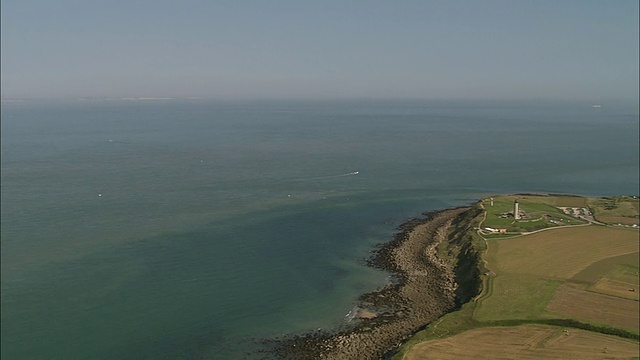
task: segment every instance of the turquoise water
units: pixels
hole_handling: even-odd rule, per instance
[[[2,359],[65,359],[103,358],[136,359],[246,358],[261,338],[342,325],[357,296],[387,284],[389,275],[366,267],[364,262],[376,244],[391,240],[398,224],[425,211],[470,203],[483,195],[506,192],[550,192],[601,195],[638,194],[638,106],[606,105],[597,110],[585,103],[431,102],[427,101],[251,102],[175,101],[99,102],[31,102],[2,104],[2,194],[1,243]]]

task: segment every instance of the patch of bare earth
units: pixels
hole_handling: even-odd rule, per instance
[[[546,309],[550,311],[562,314],[567,315],[573,318],[630,329],[639,329],[638,320],[640,316],[639,304],[638,301],[601,294],[585,290],[582,286],[570,283],[566,283],[560,287]]]
[[[556,327],[540,325],[524,325],[512,327],[490,327],[472,330],[448,338],[421,343],[413,347],[411,352],[405,356],[405,360],[432,359],[447,360],[470,359],[617,359],[629,359],[639,356],[638,343],[632,340],[628,340],[613,336],[574,329],[565,329]]]

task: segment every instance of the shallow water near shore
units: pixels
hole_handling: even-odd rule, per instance
[[[638,108],[618,105],[595,110],[588,104],[406,101],[264,102],[157,101],[153,102],[18,103],[2,105],[2,358],[18,359],[111,358],[189,359],[194,358],[245,358],[259,347],[259,339],[344,325],[358,295],[388,284],[389,274],[367,267],[365,261],[377,244],[391,240],[399,224],[426,211],[471,203],[481,196],[505,192],[549,192],[591,195],[638,194]]]

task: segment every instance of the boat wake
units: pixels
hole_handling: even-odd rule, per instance
[[[336,175],[330,176],[328,176],[329,178],[342,177],[357,175],[360,173],[358,171],[354,171],[349,173]]]
[[[301,181],[309,181],[326,180],[345,177],[354,176],[359,174],[359,171],[355,171],[353,172],[335,175],[321,176],[316,177],[300,178],[294,180]]]

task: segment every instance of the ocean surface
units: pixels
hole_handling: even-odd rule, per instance
[[[377,245],[391,240],[399,224],[428,210],[468,204],[483,196],[498,193],[531,192],[594,195],[638,194],[639,178],[638,104],[604,104],[598,109],[587,103],[398,100],[392,101],[262,101],[149,100],[145,101],[26,101],[1,104],[1,354],[3,359],[243,359],[259,348],[261,339],[344,325],[358,295],[387,285],[389,274],[366,267],[365,262]]]

